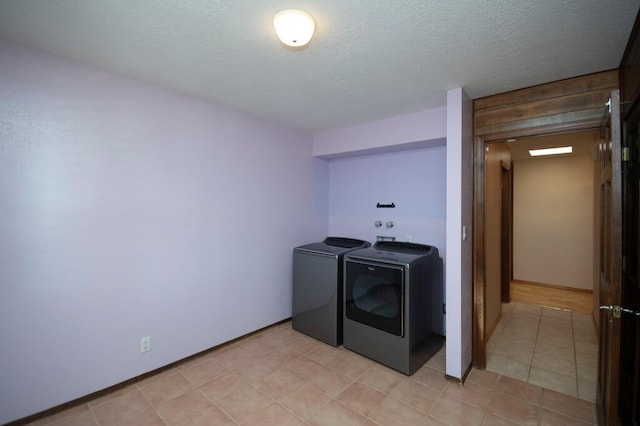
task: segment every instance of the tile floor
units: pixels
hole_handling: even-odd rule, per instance
[[[342,348],[334,348],[292,330],[290,321],[273,326],[107,395],[38,421],[37,425],[270,425],[447,425],[576,425],[595,424],[595,409],[592,403],[488,371],[472,370],[464,386],[444,380],[445,353],[443,349],[413,375],[408,377]]]
[[[503,318],[489,341],[487,348],[487,370],[595,403],[596,391],[598,349],[596,332],[590,315],[518,303],[503,304]]]

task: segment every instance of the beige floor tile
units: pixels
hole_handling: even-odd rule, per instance
[[[473,368],[467,378],[467,381],[485,386],[492,389],[495,389],[497,385],[500,378],[500,375],[496,373],[489,370],[481,370]]]
[[[541,325],[538,332],[538,340],[546,341],[557,338],[561,339],[565,339],[573,341],[573,331],[571,327],[561,328],[555,326],[547,325]]]
[[[191,416],[177,423],[177,426],[232,426],[237,424],[233,420],[222,411],[219,407],[213,405],[205,409],[198,411]]]
[[[427,419],[427,415],[391,397],[386,397],[368,417],[379,425],[413,425],[420,426],[424,425]]]
[[[245,349],[256,356],[260,356],[276,348],[277,344],[273,340],[266,336],[259,336],[247,342],[241,342],[240,345]]]
[[[334,400],[333,400],[316,414],[313,418],[304,423],[307,425],[314,426],[359,426],[364,425],[367,421],[367,419],[354,411]]]
[[[82,411],[75,411],[72,413],[67,413],[62,417],[55,419],[44,419],[30,424],[34,425],[46,425],[69,426],[91,426],[98,425],[96,418],[86,404],[83,404],[84,408]],[[156,415],[152,412],[151,412],[146,414]]]
[[[216,401],[216,404],[230,417],[238,423],[242,423],[273,403],[273,400],[269,398],[258,390],[252,387],[248,387],[230,394]]]
[[[491,355],[493,356],[497,355],[501,357],[510,359],[526,365],[531,363],[535,345],[535,341],[531,340],[517,339],[499,342]]]
[[[449,396],[482,409],[486,408],[488,403],[492,397],[494,390],[481,385],[470,382],[463,385],[455,383],[448,383],[444,392]]]
[[[382,366],[373,366],[362,374],[358,380],[360,382],[365,384],[386,394],[398,385],[398,384],[405,376],[389,368]]]
[[[323,370],[324,366],[316,361],[306,356],[301,356],[286,364],[283,368],[289,371],[305,381],[309,381],[313,379],[319,372]]]
[[[517,424],[505,419],[499,417],[491,413],[486,413],[484,417],[482,422],[482,426],[517,426]]]
[[[146,386],[142,387],[141,391],[146,398],[155,406],[160,404],[185,393],[193,388],[193,385],[179,373],[177,369],[173,373],[158,380],[150,383]]]
[[[429,412],[442,393],[441,391],[437,391],[429,387],[405,378],[388,394],[391,396],[417,409],[425,414]]]
[[[572,349],[576,346],[574,340],[570,337],[562,337],[555,335],[551,333],[539,333],[537,338],[537,342],[547,343],[553,345],[570,349]]]
[[[202,362],[192,366],[191,368],[181,369],[180,372],[190,383],[197,387],[211,380],[216,377],[224,374],[228,372],[228,369],[218,361],[212,358],[210,358]]]
[[[553,344],[537,341],[535,347],[535,351],[534,356],[537,354],[542,354],[556,358],[559,358],[575,362],[575,351],[573,347],[559,346]]]
[[[169,424],[175,424],[188,418],[200,411],[208,408],[212,406],[212,402],[205,397],[200,391],[196,389],[161,404],[157,408],[157,412],[163,420]]]
[[[268,374],[256,383],[256,387],[266,395],[275,400],[276,400],[291,392],[305,383],[305,381],[286,369],[279,369]]]
[[[543,388],[535,385],[504,376],[501,376],[498,381],[497,390],[506,394],[523,400],[531,404],[538,405],[542,404]]]
[[[595,417],[594,404],[583,400],[557,392],[546,389],[544,390],[542,407],[548,410],[588,423],[595,423]]]
[[[254,360],[250,360],[238,365],[233,367],[233,371],[239,374],[245,378],[250,383],[254,384],[261,380],[263,377],[277,369],[276,365],[267,360],[262,359],[258,361]]]
[[[521,399],[510,396],[502,392],[496,392],[493,397],[488,406],[487,411],[497,416],[508,420],[520,425],[527,426],[537,426],[540,415],[540,407],[536,405],[528,403]]]
[[[346,352],[332,347],[328,345],[323,345],[323,346],[313,350],[305,355],[319,363],[324,365],[328,365],[332,363],[338,361],[347,355]]]
[[[359,382],[355,382],[345,389],[336,399],[349,408],[366,417],[375,410],[385,397],[385,394],[366,385]]]
[[[435,403],[429,414],[439,420],[443,421],[444,423],[456,426],[465,426],[480,425],[484,415],[484,411],[469,404],[467,404],[445,394],[443,394]]]
[[[202,355],[191,358],[190,359],[179,363],[176,367],[177,370],[182,370],[192,368],[192,367],[208,360],[212,359],[212,355],[211,353],[207,353],[207,354]]]
[[[343,391],[348,386],[355,381],[355,379],[344,374],[338,370],[332,367],[325,367],[313,378],[313,383],[319,388],[328,396],[333,398]]]
[[[540,425],[543,426],[581,426],[590,425],[593,423],[588,423],[551,411],[544,409],[543,408]]]
[[[200,391],[208,398],[213,401],[216,401],[232,393],[248,388],[250,385],[243,377],[236,373],[232,372],[215,378],[211,381],[199,387]]]
[[[437,391],[443,391],[448,383],[446,379],[444,374],[440,371],[431,368],[427,366],[423,366],[414,373],[409,379],[416,382],[429,387]]]
[[[584,379],[579,377],[577,382],[578,388],[578,398],[584,400],[594,403],[596,402],[597,390],[597,380],[592,380]]]
[[[369,359],[349,351],[346,356],[329,364],[330,366],[355,379],[359,378],[365,371],[372,367],[375,363]]]
[[[213,358],[220,362],[228,368],[232,368],[256,357],[254,353],[250,352],[242,346],[236,345],[222,351],[213,353]]]
[[[577,397],[577,381],[575,377],[568,376],[544,369],[532,366],[528,382],[532,384],[556,391],[570,396]]]
[[[568,360],[558,357],[554,357],[538,353],[533,356],[532,368],[539,368],[551,371],[565,376],[576,377],[576,364],[574,361]]]
[[[118,426],[165,426],[167,423],[164,422],[155,411],[150,411],[148,412],[140,413],[133,416],[129,418],[122,422],[118,423]],[[62,426],[64,425],[56,423],[56,426]],[[80,424],[77,425],[80,426]]]
[[[277,403],[274,403],[250,417],[242,424],[250,425],[271,426],[294,426],[303,424],[300,420]]]
[[[526,382],[528,379],[530,367],[529,364],[525,364],[493,353],[487,361],[487,365],[486,367],[488,371],[514,378]]]
[[[149,401],[145,398],[139,390],[134,390],[109,400],[92,408],[96,418],[101,425],[114,425],[141,413],[150,412],[153,408]]]
[[[288,363],[301,356],[300,352],[299,352],[292,348],[285,345],[277,348],[263,355],[260,359],[269,361],[270,362],[278,367],[282,366]]]
[[[312,338],[302,334],[298,333],[294,338],[289,341],[286,346],[297,351],[302,354],[305,354],[311,351],[321,348],[324,343]]]
[[[591,317],[571,314],[571,333],[576,340],[564,338],[552,328],[565,329],[569,313],[512,303],[503,305],[503,318],[490,342],[498,351],[489,350],[487,370],[472,369],[463,387],[445,380],[446,349],[441,350],[409,378],[342,347],[334,348],[291,329],[291,321],[271,327],[182,363],[84,404],[39,420],[35,425],[78,425],[93,424],[144,425],[276,424],[351,425],[380,426],[384,424],[412,424],[431,425],[456,424],[513,425],[517,408],[539,407],[541,425],[595,423],[594,399],[598,349],[597,344],[584,337],[594,333]],[[531,351],[532,367],[504,356],[528,349],[532,345],[520,342],[537,339]],[[558,373],[567,373],[563,368],[575,362],[577,378]],[[561,364],[562,368],[550,371],[548,366]],[[516,333],[518,326],[525,331],[519,337]],[[510,400],[495,399],[500,393]]]
[[[446,372],[446,356],[444,350],[441,350],[433,356],[426,362],[425,366],[442,372]]]
[[[281,405],[300,419],[305,421],[315,416],[317,413],[331,402],[331,398],[325,395],[320,388],[311,383],[308,383],[279,399],[278,401]]]

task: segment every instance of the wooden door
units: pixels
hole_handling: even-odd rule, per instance
[[[623,148],[622,163],[622,254],[623,258],[622,277],[622,307],[626,309],[621,311],[621,344],[619,414],[621,424],[640,425],[640,271],[640,256],[638,248],[640,237],[640,226],[639,222],[640,202],[640,100],[636,102],[623,122],[623,133],[622,144]]]
[[[511,301],[510,290],[510,284],[512,276],[511,268],[512,260],[512,180],[510,166],[501,161],[501,255],[501,299],[502,303],[508,303]]]
[[[622,253],[621,234],[622,219],[621,186],[621,170],[620,103],[619,90],[613,90],[602,128],[602,136],[600,146],[600,234],[600,278],[599,282],[600,302],[604,308],[600,312],[599,361],[597,392],[598,418],[601,425],[616,425],[619,392],[620,347],[621,341],[620,335],[621,325],[620,317],[612,307],[622,304],[621,279]]]

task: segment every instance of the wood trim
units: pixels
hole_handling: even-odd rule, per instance
[[[618,85],[618,81],[617,70],[613,70],[605,71],[557,81],[485,97],[474,100],[474,111],[515,104],[535,102],[539,100],[565,96],[586,91],[596,91]]]
[[[511,283],[520,284],[524,284],[561,290],[576,292],[581,292],[591,294],[593,294],[593,290],[564,286],[550,284],[534,282],[522,280],[517,280],[513,279]]]
[[[517,281],[511,281],[511,288],[512,302],[518,302],[559,309],[588,314],[593,314],[593,292],[588,290],[537,283]]]
[[[487,144],[508,139],[547,135],[600,128],[604,110],[604,105],[609,96],[604,97],[605,89],[612,90],[618,88],[618,70],[610,70],[523,89],[474,100],[474,173],[473,298],[472,350],[473,364],[482,370],[486,366],[485,291],[485,245],[486,171],[485,149]],[[509,121],[497,122],[497,116],[493,113],[491,124],[480,126],[476,123],[483,123],[482,114],[488,114],[494,109],[501,109]],[[557,99],[568,96],[572,97],[573,102],[562,102]],[[571,96],[591,92],[593,96]],[[508,107],[516,109],[518,113],[509,113]],[[601,102],[600,107],[596,108],[591,106]]]
[[[474,137],[474,175],[473,246],[472,266],[473,270],[473,293],[472,342],[472,361],[477,368],[484,369],[486,365],[485,312],[485,215],[486,201],[485,196],[486,176],[485,141],[480,137]]]
[[[502,319],[502,311],[497,317],[493,324],[489,327],[488,326],[487,336],[487,340],[489,340],[492,336],[496,329]]]
[[[627,45],[623,57],[620,67],[621,106],[621,113],[624,120],[628,115],[640,98],[640,11],[639,11]]]

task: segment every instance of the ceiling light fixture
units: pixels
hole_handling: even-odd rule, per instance
[[[543,149],[539,149],[529,150],[529,154],[532,156],[537,156],[552,155],[572,153],[572,146],[564,146],[566,147],[547,148]]]
[[[275,30],[280,40],[286,45],[294,47],[298,47],[306,45],[310,40],[313,35],[315,28],[315,21],[311,15],[303,11],[295,9],[287,9],[279,12],[274,16],[273,21]]]

